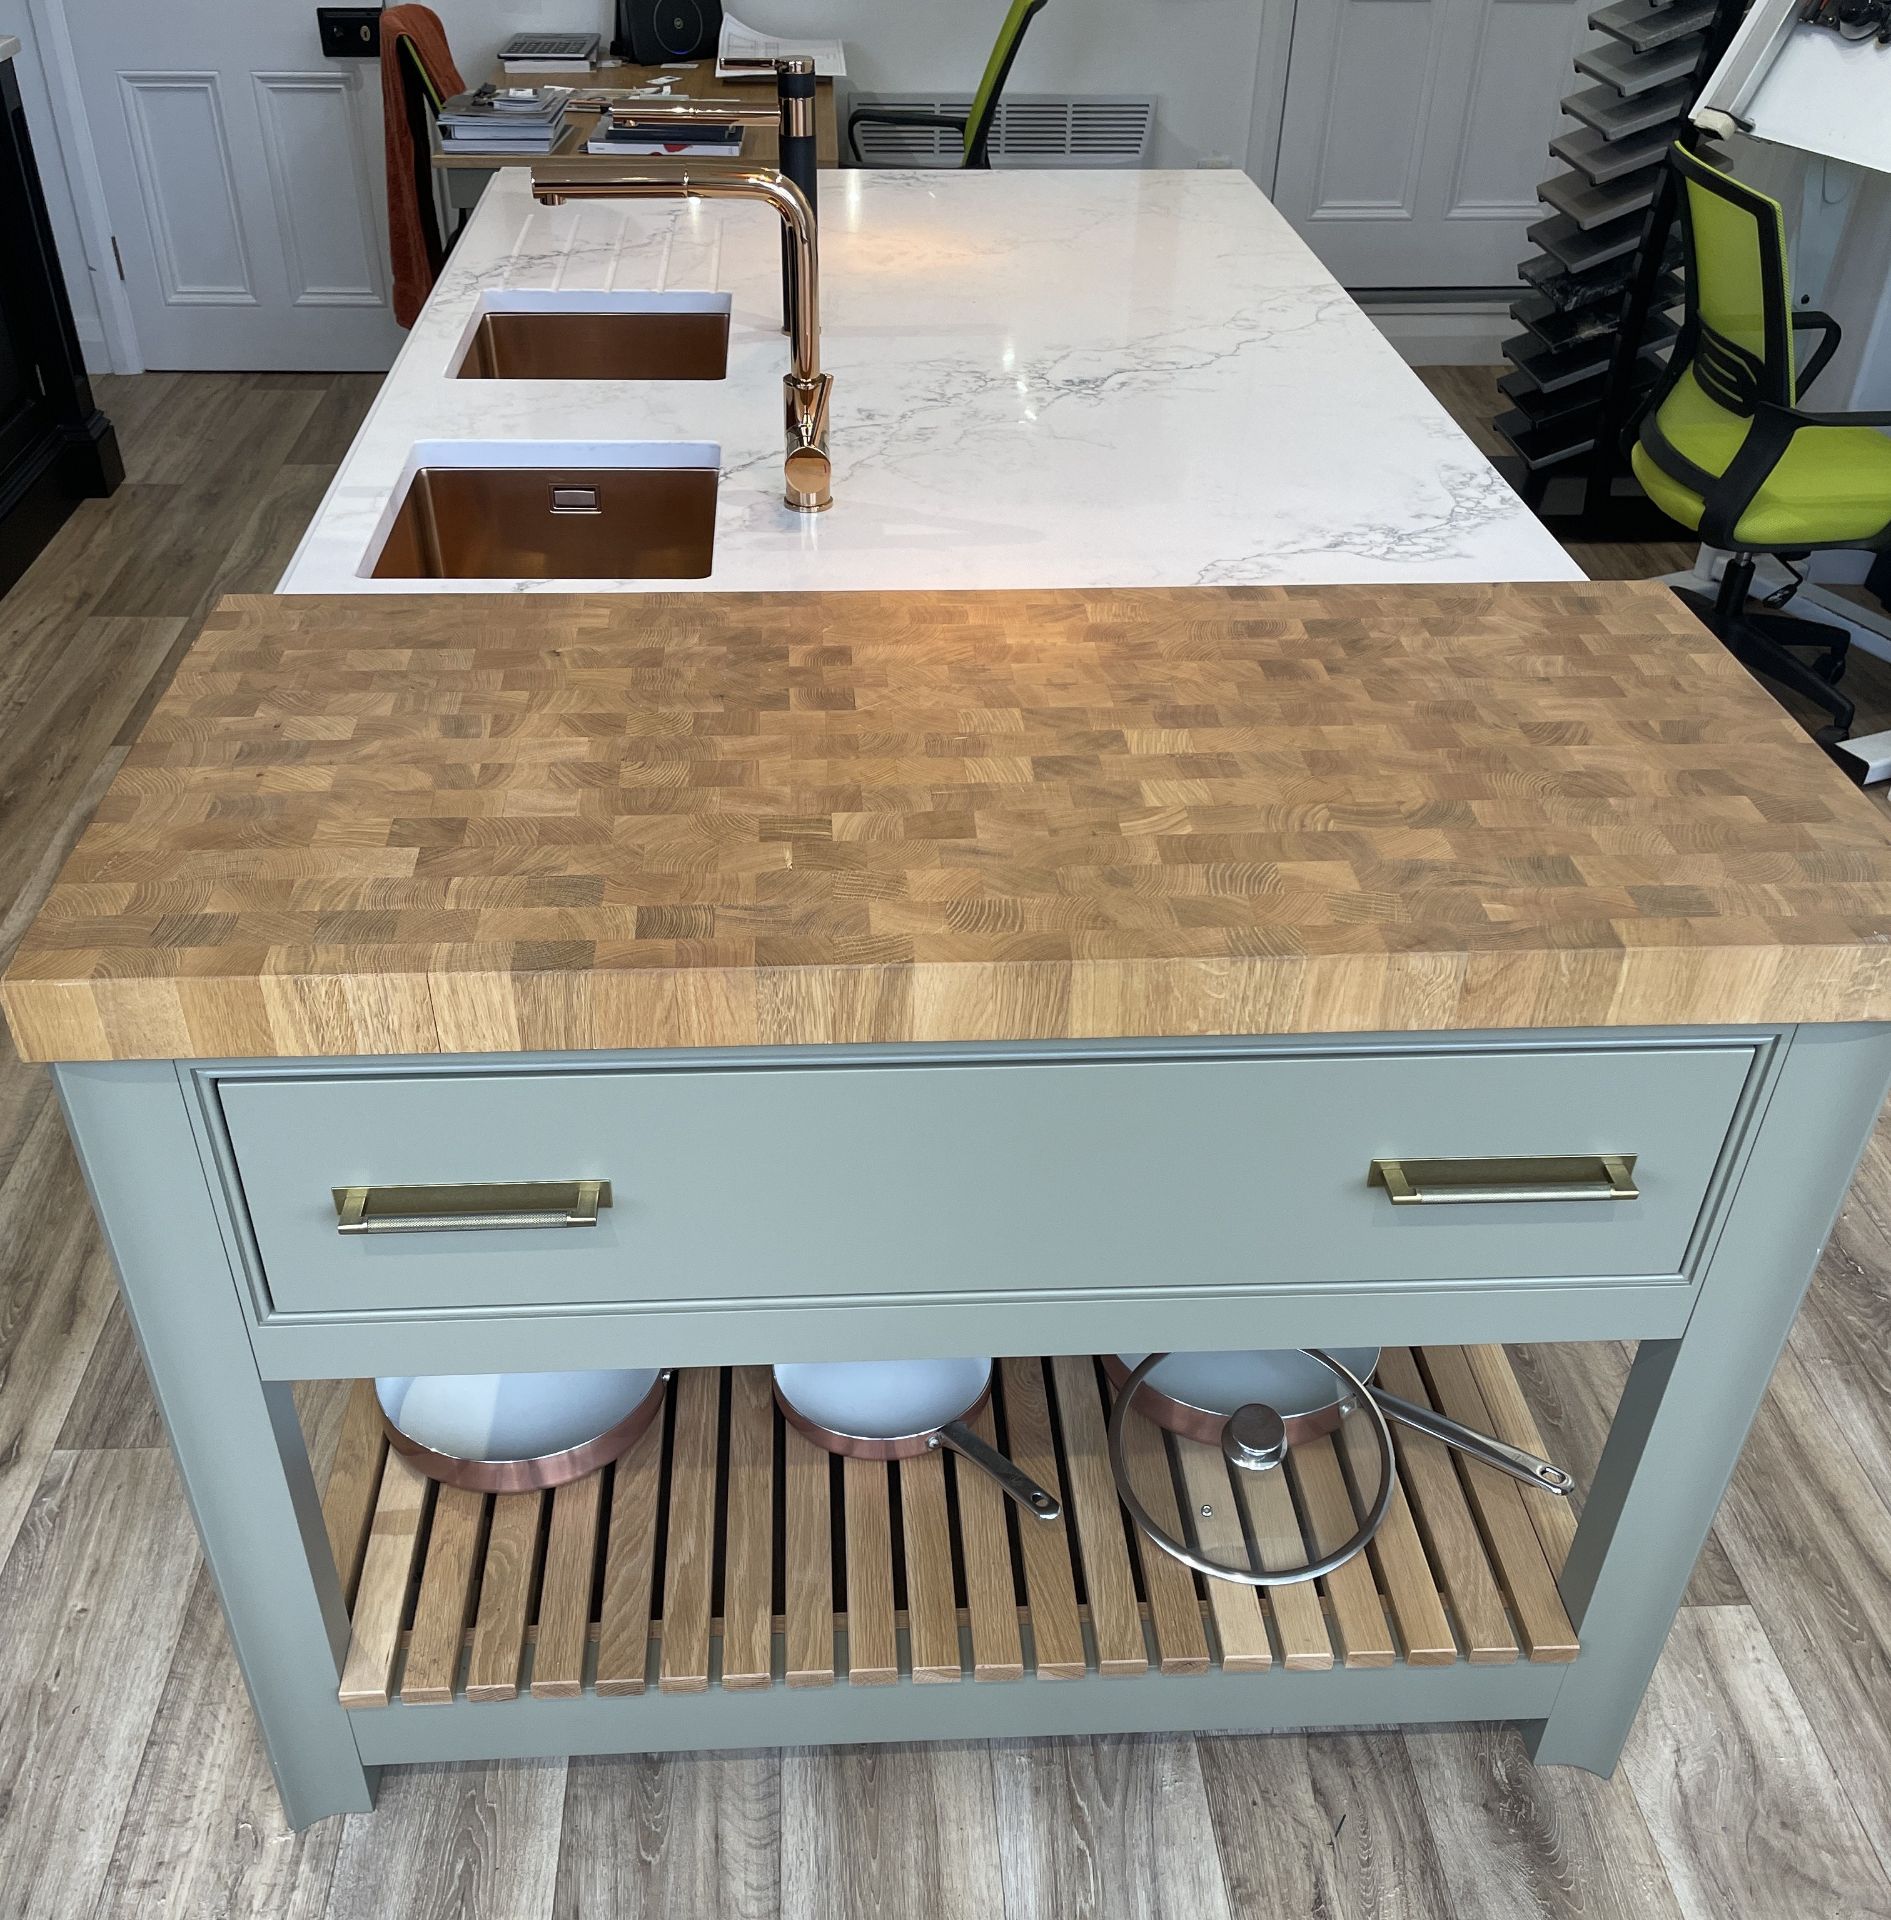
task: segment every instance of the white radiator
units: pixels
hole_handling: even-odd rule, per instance
[[[999,103],[988,152],[994,167],[1138,167],[1145,159],[1155,115],[1153,96],[1008,94]],[[950,129],[862,125],[859,136],[863,165],[889,167],[957,164],[962,142]],[[908,107],[948,113],[969,112],[970,95],[855,94],[851,105]]]

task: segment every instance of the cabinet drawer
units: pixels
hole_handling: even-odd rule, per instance
[[[567,1067],[228,1077],[217,1088],[271,1303],[277,1312],[345,1312],[580,1304],[1266,1287],[1678,1276],[1756,1055],[1752,1043],[1408,1050],[782,1064],[778,1066]],[[611,1202],[588,1227],[339,1234],[335,1188],[607,1180]],[[1399,1206],[1369,1176],[1374,1159],[1635,1155],[1636,1199]]]

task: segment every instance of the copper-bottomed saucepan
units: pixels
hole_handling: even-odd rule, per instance
[[[549,1489],[585,1476],[629,1450],[662,1411],[668,1369],[642,1369],[510,1374],[377,1377],[375,1387],[389,1444],[428,1477],[465,1490],[500,1493]]]
[[[967,1426],[989,1398],[993,1362],[987,1358],[879,1362],[828,1362],[781,1364],[773,1368],[775,1398],[788,1422],[826,1451],[846,1457],[885,1461],[913,1458],[944,1446],[987,1473],[1026,1511],[1045,1521],[1059,1518],[1062,1506],[1053,1496]]]
[[[1141,1386],[1136,1408],[1161,1427],[1210,1446],[1220,1446],[1229,1417],[1238,1409],[1258,1404],[1278,1414],[1287,1446],[1336,1431],[1358,1400],[1329,1365],[1298,1349],[1171,1353],[1158,1360]],[[1548,1461],[1369,1384],[1371,1399],[1388,1419],[1432,1438],[1540,1490],[1566,1497],[1573,1485],[1572,1475]],[[1331,1355],[1350,1374],[1367,1383],[1379,1360],[1380,1348],[1338,1348]],[[1104,1372],[1119,1393],[1145,1354],[1103,1355]]]

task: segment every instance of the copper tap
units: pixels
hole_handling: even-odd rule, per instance
[[[828,426],[832,378],[821,371],[817,235],[814,215],[803,193],[779,171],[739,166],[651,167],[614,175],[558,175],[556,162],[533,166],[532,193],[542,205],[557,206],[569,199],[752,199],[773,207],[782,222],[792,251],[793,270],[788,280],[791,371],[783,380],[786,429],[784,496],[787,506],[802,512],[820,512],[832,505]]]

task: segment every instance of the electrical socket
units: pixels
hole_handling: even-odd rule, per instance
[[[378,58],[381,7],[377,6],[318,6],[316,12],[321,50],[326,58]]]
[[[1199,156],[1195,163],[1196,169],[1232,169],[1235,163],[1231,156],[1211,153]]]

